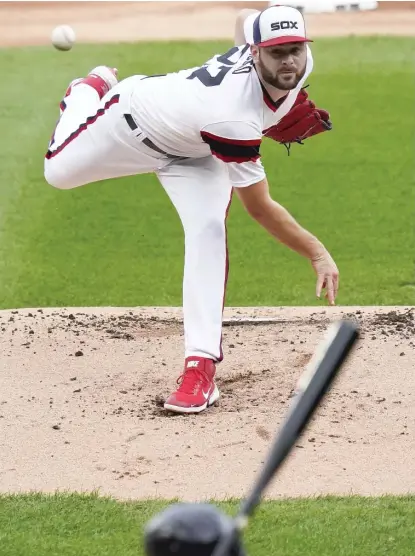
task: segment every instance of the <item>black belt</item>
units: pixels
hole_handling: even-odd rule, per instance
[[[155,145],[150,139],[146,137],[142,142],[148,147],[153,150],[159,153],[164,155],[169,158],[176,159],[183,159],[184,157],[172,155],[167,153]],[[138,127],[138,126],[132,117],[131,114],[124,114],[124,117],[131,130],[135,131]]]

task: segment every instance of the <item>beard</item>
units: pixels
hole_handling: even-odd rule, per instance
[[[306,70],[306,66],[299,72],[294,71],[293,69],[292,73],[276,73],[269,70],[262,61],[263,60],[259,59],[258,64],[260,68],[262,77],[265,82],[270,85],[280,90],[287,91],[291,90],[296,88],[298,84],[304,76]]]

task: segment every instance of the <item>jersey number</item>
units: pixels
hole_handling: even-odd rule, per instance
[[[219,72],[214,76],[211,75],[206,66],[199,68],[192,73],[187,79],[192,79],[197,78],[207,87],[217,86],[221,84],[225,76],[233,67],[224,67],[226,66],[221,67]]]
[[[230,59],[235,53],[239,51],[239,47],[233,47],[223,55],[218,56],[217,61],[222,64],[217,74],[213,76],[210,74],[208,66],[203,66],[194,71],[187,79],[199,79],[204,86],[211,87],[220,85],[224,78],[233,67],[237,61],[233,62]],[[247,44],[240,53],[239,59],[244,54],[249,47]]]

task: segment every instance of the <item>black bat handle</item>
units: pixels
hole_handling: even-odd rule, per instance
[[[299,390],[293,400],[287,416],[266,460],[264,467],[250,493],[243,503],[238,515],[242,520],[252,514],[259,502],[263,492],[292,449],[295,443],[309,423],[320,402],[330,387],[336,375],[352,348],[359,335],[358,326],[351,322],[344,320],[333,324],[330,330],[330,334],[310,362],[308,371],[302,375]]]

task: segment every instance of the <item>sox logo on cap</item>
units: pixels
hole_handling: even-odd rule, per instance
[[[261,47],[265,47],[294,42],[313,42],[307,37],[304,18],[300,11],[292,7],[284,6],[274,5],[261,12],[254,21],[253,26],[253,43]]]

